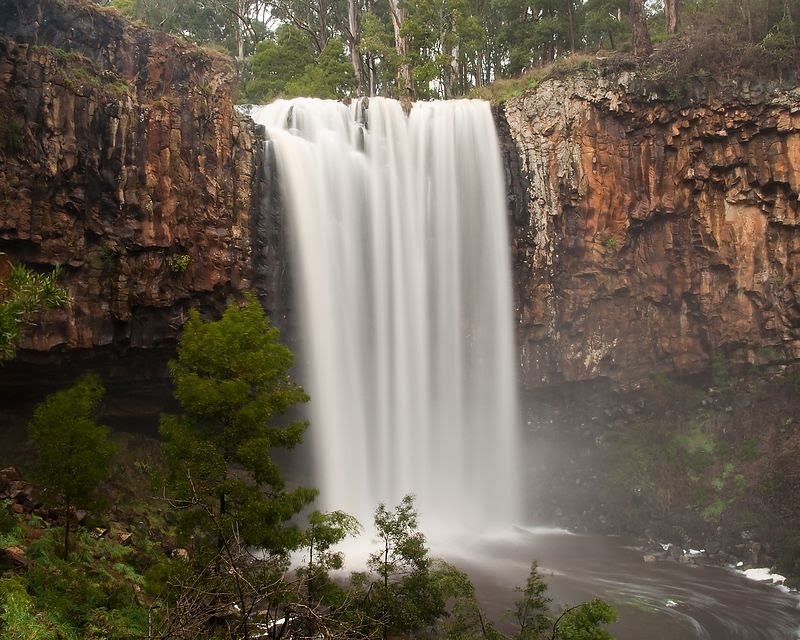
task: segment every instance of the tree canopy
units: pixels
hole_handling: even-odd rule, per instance
[[[175,396],[183,408],[182,415],[164,415],[161,423],[174,498],[179,508],[184,533],[188,535],[196,528],[217,533],[217,546],[221,545],[225,536],[235,535],[245,544],[259,547],[273,553],[284,554],[303,542],[299,528],[288,521],[316,496],[315,490],[302,487],[288,489],[284,477],[271,455],[273,448],[291,448],[299,443],[307,426],[306,421],[286,419],[285,414],[294,406],[308,399],[302,388],[292,381],[289,372],[293,359],[291,351],[280,343],[278,330],[272,327],[255,297],[249,294],[243,306],[230,305],[220,320],[205,322],[193,310],[184,326],[178,349],[178,358],[169,365],[175,385]]]
[[[72,387],[51,394],[36,408],[29,424],[30,435],[38,450],[38,460],[36,468],[36,479],[46,490],[44,496],[46,500],[63,508],[65,525],[64,548],[63,554],[66,559],[69,552],[69,540],[71,509],[76,506],[85,506],[101,481],[106,477],[113,448],[108,441],[108,429],[94,420],[93,414],[105,391],[100,379],[92,374],[85,374]]]
[[[246,99],[262,101],[299,95],[339,98],[355,95],[383,95],[400,98],[446,98],[464,95],[495,80],[514,77],[579,52],[631,52],[646,59],[653,51],[653,43],[678,36],[697,37],[693,47],[716,41],[746,53],[749,47],[788,63],[795,61],[800,26],[800,0],[777,3],[764,0],[697,0],[690,3],[666,0],[659,4],[639,0],[345,0],[102,0],[156,28],[171,31],[198,43],[219,45],[241,60]],[[720,60],[731,63],[730,49]]]

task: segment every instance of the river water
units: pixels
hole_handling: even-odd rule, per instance
[[[475,583],[479,599],[489,618],[513,631],[510,609],[516,597],[514,586],[523,585],[528,574],[531,560],[535,559],[549,586],[549,594],[557,604],[565,606],[600,597],[613,604],[618,609],[619,621],[607,627],[618,640],[794,640],[800,637],[800,600],[796,594],[787,594],[772,586],[750,580],[732,570],[713,566],[679,564],[673,561],[643,562],[643,553],[633,541],[614,537],[575,535],[559,530],[515,528],[498,534],[439,547],[435,552],[465,570]]]

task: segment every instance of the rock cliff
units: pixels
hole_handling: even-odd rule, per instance
[[[511,177],[508,188],[514,205],[513,238],[519,341],[525,387],[600,378],[629,386],[656,372],[684,375],[702,371],[717,356],[733,362],[790,363],[800,359],[800,236],[797,229],[800,186],[800,92],[741,87],[711,92],[708,86],[679,101],[652,89],[627,72],[554,79],[501,107],[500,121]],[[273,193],[262,179],[260,145],[250,122],[233,109],[234,70],[228,59],[134,25],[86,0],[0,0],[0,250],[11,259],[45,267],[62,263],[73,305],[44,317],[20,345],[28,353],[79,349],[149,347],[172,343],[190,305],[218,311],[230,296],[255,285],[273,307],[285,276],[274,246],[280,243]],[[258,222],[253,212],[266,202],[274,213]]]
[[[595,74],[544,82],[537,90],[509,101],[500,114],[512,144],[505,144],[514,187],[514,263],[521,353],[525,385],[530,388],[553,382],[606,378],[630,387],[655,372],[684,375],[704,370],[716,356],[734,363],[789,363],[800,358],[800,234],[798,212],[800,185],[800,92],[742,86],[695,92],[684,101],[671,100],[624,71],[604,77]]]
[[[21,341],[22,350],[87,349],[103,346],[148,348],[173,341],[190,305],[217,309],[251,283],[251,222],[258,162],[252,125],[235,111],[232,99],[236,71],[225,57],[181,43],[166,34],[149,31],[85,0],[0,0],[0,250],[9,258],[45,268],[64,264],[64,281],[74,301],[68,309],[48,314]]]

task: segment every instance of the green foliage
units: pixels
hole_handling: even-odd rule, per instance
[[[402,97],[397,77],[401,66],[409,66],[416,93],[423,98],[446,98],[470,94],[512,97],[525,90],[525,83],[494,88],[486,85],[519,77],[567,58],[572,54],[602,52],[601,59],[617,56],[609,65],[613,69],[631,62],[623,56],[632,46],[630,3],[625,0],[486,0],[408,0],[399,3],[402,15],[396,40],[388,4],[313,0],[214,0],[213,4],[188,0],[112,0],[111,4],[127,16],[190,41],[222,49],[238,58],[249,101],[302,95],[342,98],[371,82],[375,94]],[[648,3],[648,20],[653,39],[665,45],[640,66],[668,96],[684,97],[693,77],[717,77],[727,69],[745,70],[756,79],[762,71],[773,77],[791,79],[796,73],[800,27],[799,9],[796,2],[781,3],[764,0],[699,0],[681,4],[683,34],[667,34],[663,7]],[[283,31],[294,31],[290,43]],[[331,42],[337,43],[328,54],[324,53]]]
[[[361,530],[361,526],[356,518],[341,511],[336,511],[325,513],[315,510],[308,516],[308,526],[303,533],[303,545],[307,550],[307,561],[306,566],[298,572],[306,581],[309,601],[315,602],[315,597],[323,599],[333,586],[328,575],[330,571],[342,569],[344,562],[343,553],[330,550],[347,537],[357,535]]]
[[[357,85],[351,64],[345,55],[342,42],[337,39],[331,39],[327,44],[316,60],[304,68],[303,73],[286,84],[285,97],[300,96],[306,96],[327,99],[340,99],[353,94]]]
[[[208,45],[208,48],[218,47],[229,54],[238,56],[240,45],[245,56],[252,53],[256,42],[260,41],[267,33],[266,25],[255,16],[264,14],[259,8],[263,3],[253,0],[217,0],[212,3],[198,2],[194,0],[111,0],[111,6],[130,19],[138,21],[153,29],[170,32],[198,45]]]
[[[800,586],[800,537],[793,540],[787,541],[781,546],[776,558],[776,566],[780,572],[787,576],[786,586],[796,589]]]
[[[337,39],[330,39],[320,54],[316,55],[309,39],[300,29],[288,24],[280,27],[276,32],[274,40],[265,40],[259,44],[250,65],[252,79],[247,83],[246,92],[250,100],[266,102],[281,96],[287,98],[301,96],[335,99],[343,98],[353,93],[357,85],[352,66],[345,55],[343,43]]]
[[[27,592],[23,576],[0,577],[0,632],[3,637],[24,640],[57,640],[61,638],[75,638],[70,634],[61,634],[59,629],[53,623],[45,612],[37,610],[33,601]]]
[[[361,23],[362,33],[359,48],[360,53],[372,60],[376,71],[378,85],[384,88],[387,95],[392,95],[395,90],[395,85],[401,60],[395,45],[394,35],[388,22],[376,13],[377,7],[363,13]]]
[[[445,638],[453,640],[483,636],[488,640],[501,640],[505,638],[484,615],[479,606],[476,598],[475,589],[466,574],[449,564],[437,559],[433,561],[431,572],[438,591],[446,595],[447,607],[446,613],[438,619],[431,635],[437,638]]]
[[[13,513],[9,510],[10,503],[6,500],[0,500],[0,535],[4,535],[9,533],[14,530],[17,525],[17,520]]]
[[[374,513],[374,523],[380,548],[369,556],[368,566],[378,577],[378,581],[374,583],[367,613],[373,619],[380,621],[384,638],[397,633],[413,633],[432,624],[445,613],[446,595],[439,588],[445,583],[437,581],[428,552],[424,535],[419,531],[413,496],[407,494],[391,512],[384,504],[380,504]]]
[[[726,388],[730,386],[732,380],[727,360],[723,354],[716,352],[711,361],[711,370],[712,380],[715,385],[722,388]]]
[[[20,264],[11,265],[10,273],[0,280],[0,361],[12,358],[16,349],[16,343],[19,338],[21,326],[32,321],[36,315],[48,310],[64,306],[69,302],[68,293],[56,283],[62,272],[57,268],[47,274],[35,272]]]
[[[167,261],[170,271],[180,274],[186,272],[191,262],[191,256],[187,254],[179,254],[177,255],[168,257]]]
[[[605,601],[597,599],[564,609],[559,616],[554,615],[550,608],[551,600],[546,594],[547,584],[538,572],[537,562],[533,561],[525,586],[515,589],[519,596],[515,603],[514,615],[518,630],[514,636],[515,640],[543,640],[547,639],[570,640],[613,640],[613,636],[601,626],[615,621],[617,617],[616,611]]]
[[[545,632],[551,628],[551,621],[549,615],[549,606],[552,600],[545,595],[547,588],[546,583],[539,573],[537,563],[533,561],[524,587],[518,587],[514,590],[521,596],[515,601],[514,616],[519,629],[518,640],[535,640],[542,637]]]
[[[697,473],[703,472],[713,464],[716,447],[716,441],[708,432],[708,426],[705,421],[699,421],[690,424],[688,429],[674,435],[674,441],[680,451],[679,453],[688,468]]]
[[[90,639],[124,639],[144,636],[147,631],[147,610],[137,597],[138,585],[144,580],[129,565],[124,571],[117,571],[105,551],[115,545],[114,555],[129,555],[132,551],[106,541],[96,541],[84,535],[79,536],[76,551],[68,563],[58,557],[56,549],[60,546],[59,531],[49,530],[27,548],[27,557],[32,563],[27,572],[17,575],[8,575],[0,580],[0,638],[43,638],[79,640]]]
[[[29,424],[30,435],[37,448],[38,458],[35,474],[38,483],[45,488],[44,499],[63,508],[65,515],[64,556],[68,554],[70,509],[75,505],[86,506],[99,483],[106,477],[109,462],[114,450],[108,441],[108,428],[95,422],[92,415],[106,390],[96,375],[88,374],[80,378],[72,387],[52,394],[36,407],[33,417]]]
[[[12,519],[13,523],[7,531],[0,533],[0,549],[20,545],[24,536],[24,531],[21,527],[17,525],[16,520]]]
[[[616,622],[617,616],[616,612],[606,601],[596,599],[567,610],[556,624],[556,637],[562,640],[613,640],[613,636],[599,625]]]
[[[22,126],[16,122],[9,122],[6,127],[6,134],[5,147],[8,152],[13,154],[18,153],[23,150],[24,134]]]
[[[469,87],[461,71],[478,57],[485,49],[487,37],[486,30],[477,17],[471,14],[471,8],[466,0],[411,0],[405,4],[407,14],[402,29],[402,35],[408,38],[410,52],[407,58],[411,65],[417,96],[423,98],[444,98],[465,94]]]
[[[739,458],[745,462],[751,462],[757,460],[759,457],[759,440],[757,436],[753,436],[744,442],[739,452]]]
[[[249,294],[243,307],[231,304],[218,322],[203,322],[196,311],[191,312],[180,339],[177,360],[169,364],[175,387],[175,396],[183,408],[183,416],[164,415],[161,422],[172,490],[180,506],[181,532],[216,535],[219,544],[222,536],[236,530],[244,543],[280,554],[297,547],[302,541],[298,526],[287,522],[314,498],[316,492],[306,488],[287,489],[282,474],[270,455],[273,447],[291,448],[300,442],[307,422],[279,420],[289,409],[308,399],[304,391],[288,375],[294,356],[278,339],[278,332],[269,322],[255,297]]]
[[[286,24],[279,27],[276,31],[274,40],[265,40],[259,44],[250,62],[251,80],[247,83],[246,92],[249,99],[256,101],[268,101],[287,94],[287,87],[289,83],[300,78],[308,67],[314,64],[314,56],[312,46],[305,34],[294,26]]]

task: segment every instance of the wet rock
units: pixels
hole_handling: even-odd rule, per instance
[[[714,555],[719,553],[721,549],[721,545],[720,542],[714,539],[706,541],[705,545],[706,553],[710,555]]]

